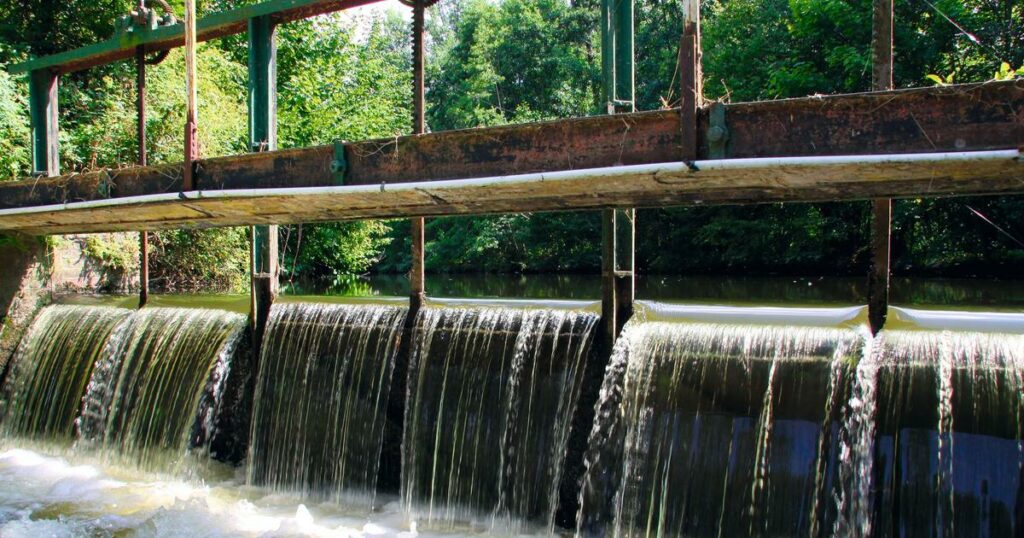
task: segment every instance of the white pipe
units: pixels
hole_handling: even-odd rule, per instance
[[[621,176],[650,175],[661,173],[687,173],[699,178],[701,171],[720,171],[771,168],[822,167],[867,164],[877,165],[884,164],[898,165],[907,164],[1020,160],[1020,149],[982,151],[881,155],[861,155],[725,159],[694,161],[692,165],[681,162],[620,166],[478,178],[395,183],[391,184],[198,191],[155,194],[7,209],[0,210],[0,217],[86,209],[116,207],[138,204],[211,199],[279,197],[356,194],[378,192],[401,192],[423,190],[435,191],[454,190],[500,185],[569,181],[599,177],[612,178]]]

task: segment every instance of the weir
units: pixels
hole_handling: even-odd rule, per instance
[[[411,525],[428,535],[466,532],[549,533],[575,527],[578,536],[639,535],[705,536],[764,534],[824,536],[938,533],[951,528],[974,535],[1012,536],[1024,526],[1024,317],[997,313],[990,333],[956,328],[986,315],[899,309],[901,325],[871,337],[861,308],[739,308],[642,303],[616,343],[607,369],[598,355],[598,316],[586,302],[430,301],[416,315],[407,370],[399,369],[406,308],[387,304],[281,303],[273,307],[258,368],[232,381],[232,370],[245,364],[243,316],[216,310],[50,306],[37,316],[3,385],[3,444],[64,447],[115,465],[200,477],[213,439],[226,436],[224,414],[253,418],[241,433],[245,485],[306,501],[337,503],[364,519],[391,512],[391,525]],[[394,393],[397,378],[406,378],[407,392]],[[395,422],[394,398],[406,413]],[[248,400],[231,395],[256,390]],[[927,328],[905,321],[924,318]]]
[[[880,508],[864,523],[899,534],[943,534],[948,529],[964,535],[1009,536],[1022,531],[1024,474],[1024,337],[1019,334],[936,331],[894,331],[881,332],[869,370],[874,376],[858,376],[858,383],[875,385],[862,393],[876,395],[874,420],[877,425],[874,450],[867,454],[872,474],[858,474],[857,480],[867,480],[871,486],[860,486]]]
[[[1024,84],[1020,80],[891,90],[893,2],[874,0],[873,92],[749,103],[706,103],[701,92],[700,3],[686,0],[679,58],[679,107],[635,112],[633,2],[602,1],[603,99],[608,115],[450,132],[426,132],[423,96],[423,13],[430,1],[415,1],[415,124],[411,136],[276,151],[276,24],[360,5],[371,0],[276,0],[212,15],[189,31],[172,21],[132,30],[103,43],[14,66],[30,76],[34,178],[0,184],[0,232],[32,234],[251,225],[250,316],[218,310],[149,307],[136,310],[57,305],[41,309],[9,362],[9,349],[40,300],[12,301],[22,283],[0,282],[0,303],[19,312],[4,319],[0,424],[3,446],[34,442],[72,460],[87,455],[124,473],[201,478],[214,459],[230,465],[202,502],[131,505],[121,513],[109,499],[57,495],[61,482],[10,500],[24,519],[64,522],[84,534],[159,528],[172,513],[203,514],[180,532],[315,534],[347,528],[366,534],[451,533],[714,536],[857,536],[1020,535],[1024,530],[1024,330],[1020,315],[913,311],[888,306],[890,199],[1022,192]],[[874,199],[868,307],[817,309],[635,304],[635,207]],[[249,36],[250,153],[203,160],[189,143],[184,162],[59,174],[58,80],[66,73],[245,31]],[[580,209],[603,210],[601,302],[433,300],[425,296],[423,217]],[[277,224],[372,218],[413,217],[411,298],[350,304],[278,302]],[[0,454],[0,484],[32,483],[39,460],[15,451]],[[64,462],[51,465],[72,478],[90,474]],[[317,528],[329,506],[345,514]],[[280,517],[282,498],[294,503],[294,516]],[[139,103],[146,80],[140,61]]]
[[[515,532],[524,521],[553,530],[575,412],[589,403],[579,400],[597,319],[594,313],[543,308],[427,308],[420,311],[417,319],[410,365],[403,454],[402,498],[409,512],[428,528],[472,524],[500,533]]]
[[[725,324],[679,321],[643,321],[635,317],[616,344],[603,385],[588,450],[586,475],[581,493],[579,532],[585,535],[627,535],[711,536],[730,535],[814,535],[827,524],[838,449],[836,441],[840,408],[846,400],[845,378],[865,350],[865,331],[832,327],[829,317],[818,318],[827,326]],[[800,309],[792,309],[791,316],[800,316]]]

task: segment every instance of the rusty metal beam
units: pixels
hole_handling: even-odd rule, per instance
[[[426,134],[425,99],[425,72],[424,67],[425,45],[424,37],[425,31],[425,2],[421,1],[413,3],[412,44],[413,93],[413,136]],[[423,217],[415,217],[410,221],[411,263],[409,274],[410,288],[410,312],[406,328],[411,329],[414,322],[413,318],[423,305],[426,296],[425,269],[425,221]]]
[[[146,139],[146,108],[145,104],[146,88],[146,67],[145,48],[140,46],[136,50],[137,90],[137,141],[138,147],[137,164],[143,167],[147,165]],[[144,230],[139,233],[140,251],[140,261],[139,282],[140,286],[139,299],[139,308],[144,307],[148,303],[149,291],[148,233]]]
[[[871,265],[868,277],[868,305],[870,330],[876,335],[884,326],[887,316],[890,289],[891,237],[893,206],[893,200],[889,198],[880,198],[872,201],[871,237]],[[893,23],[894,11],[893,0],[873,0],[872,51],[873,57],[872,90],[891,90],[893,86]]]
[[[1024,80],[991,83],[723,105],[730,137],[726,158],[913,153],[1017,148],[1024,144]],[[679,110],[667,110],[418,135],[347,144],[348,170],[346,185],[375,185],[679,161],[681,153]],[[181,190],[182,164],[134,167],[0,183],[0,209],[33,206],[170,192]],[[203,190],[328,186],[336,183],[330,166],[335,154],[332,145],[199,160],[195,188]],[[927,189],[933,195],[1014,190],[1011,179],[987,186],[966,185]],[[707,107],[698,116],[699,158],[706,156]]]
[[[184,46],[184,33],[182,23],[150,30],[138,30],[117,35],[106,41],[9,66],[10,73],[21,73],[45,69],[60,74],[81,70],[133,57],[136,48],[143,45],[149,54]],[[247,32],[249,19],[268,15],[275,25],[373,3],[381,0],[272,0],[255,5],[245,6],[209,15],[197,22],[197,41],[202,42],[222,37]]]

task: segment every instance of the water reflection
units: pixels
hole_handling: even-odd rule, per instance
[[[850,277],[742,277],[662,275],[639,275],[637,282],[637,298],[670,302],[722,303],[735,304],[845,305],[865,304],[867,295],[865,279]],[[434,297],[568,299],[597,300],[601,297],[601,276],[589,274],[493,274],[436,274],[427,276],[427,294]],[[891,297],[893,304],[936,305],[1024,308],[1024,281],[904,278],[893,278]],[[331,283],[296,282],[284,286],[285,294],[348,296],[407,296],[410,290],[405,275],[369,275]]]
[[[781,277],[640,275],[637,280],[636,298],[673,303],[709,303],[739,305],[835,306],[864,305],[867,296],[865,279],[850,277]],[[427,293],[429,297],[468,298],[497,298],[599,300],[601,296],[601,276],[590,274],[433,274],[427,276]],[[990,310],[1024,310],[1024,280],[901,278],[892,280],[891,304]],[[403,275],[365,275],[325,282],[282,282],[282,292],[287,297],[407,297],[410,291],[408,279]],[[149,306],[214,308],[243,313],[249,310],[248,294],[151,294]],[[104,296],[74,295],[60,297],[57,302],[134,308],[138,304],[136,296]]]

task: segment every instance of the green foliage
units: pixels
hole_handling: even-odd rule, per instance
[[[249,256],[248,249],[248,228],[226,228],[206,230],[178,230],[157,232],[150,235],[151,248],[149,257],[151,282],[154,288],[169,291],[243,292],[247,289]]]
[[[1019,269],[1024,261],[1024,207],[1019,197],[998,196],[960,199],[918,199],[901,201],[895,205],[893,245],[896,256],[893,261],[894,269],[906,273],[958,275],[982,275],[989,274],[1019,277]]]
[[[340,276],[363,273],[371,269],[379,259],[381,251],[391,241],[386,235],[390,228],[384,221],[365,221],[354,223],[343,222],[293,227],[282,227],[280,243],[285,251],[285,263],[283,268],[286,275],[336,279]]]
[[[62,168],[78,170],[117,166],[134,161],[137,157],[135,85],[129,69],[124,73],[91,79],[89,86],[68,85],[61,90],[62,125],[61,150]],[[231,61],[221,49],[205,44],[198,47],[199,95],[198,115],[200,147],[202,156],[211,157],[246,152],[247,112],[243,91],[246,75],[245,67]],[[177,48],[161,63],[147,69],[147,149],[150,163],[180,162],[183,158],[184,95],[182,77],[184,58],[182,50]]]
[[[428,220],[425,262],[427,270],[434,272],[515,272],[596,271],[600,269],[600,214],[594,212],[535,214],[520,213],[489,217],[454,217]],[[408,228],[395,226],[394,231],[397,235],[394,245],[402,249],[397,253],[389,249],[382,264],[383,269],[408,270],[408,242],[400,239],[408,234]]]
[[[105,270],[119,274],[128,274],[138,270],[140,263],[138,235],[133,233],[113,233],[109,234],[90,234],[85,236],[83,253],[96,262]]]
[[[595,16],[586,15],[563,0],[507,0],[497,4],[481,0],[469,0],[460,6],[460,13],[450,43],[433,52],[429,75],[428,96],[430,125],[435,130],[443,130],[585,115],[594,110],[597,104],[598,60],[593,49]]]
[[[0,64],[0,133],[4,133],[0,138],[0,181],[19,178],[25,176],[29,172],[27,164],[30,160],[30,145],[28,123],[28,100],[26,96],[26,85],[7,74]]]
[[[1020,77],[1024,77],[1024,65],[1014,70],[1008,62],[1001,62],[998,71],[994,72],[993,79],[996,80],[1011,80]]]
[[[599,0],[447,0],[428,10],[427,115],[432,131],[590,115],[600,110]],[[341,13],[278,27],[279,143],[282,148],[328,144],[337,140],[389,139],[411,132],[411,84],[408,22],[394,12],[367,17]],[[704,0],[702,25],[705,94],[712,99],[740,101],[867,90],[871,85],[870,3],[844,0]],[[868,205],[855,203],[645,210],[638,217],[638,267],[643,271],[700,273],[745,272],[863,273],[866,267]],[[1024,3],[981,0],[934,0],[896,3],[895,83],[900,86],[1018,78],[1024,65]],[[432,271],[597,271],[600,265],[598,212],[429,219],[426,267]],[[898,201],[894,234],[895,267],[898,272],[966,273],[1013,272],[1022,262],[1021,234],[1024,211],[1019,198]],[[130,62],[121,62],[61,77],[61,156],[64,171],[130,163],[136,159],[134,69]],[[400,273],[409,270],[408,220],[281,227],[282,268],[293,277],[326,277],[343,284],[348,275],[374,270]],[[131,0],[49,2],[42,0],[0,0],[0,65],[109,39],[117,16],[128,11]],[[152,271],[155,287],[169,289],[243,289],[249,262],[246,229],[161,232],[153,234]],[[246,36],[238,34],[200,46],[200,138],[205,157],[246,152]],[[677,59],[682,0],[637,1],[637,108],[660,109],[678,101]],[[180,161],[183,115],[182,53],[178,50],[148,72],[149,157],[152,163]],[[24,81],[0,71],[0,180],[24,176],[29,168],[28,116]],[[129,267],[132,247],[97,243],[87,250],[106,264]],[[203,14],[250,4],[258,0],[206,0],[198,6]],[[969,205],[1003,228],[1003,233],[968,209]],[[948,22],[939,11],[972,33],[967,35]],[[170,2],[180,16],[182,1]]]
[[[284,147],[299,147],[330,143],[336,140],[361,140],[407,134],[411,127],[411,59],[407,50],[408,30],[399,16],[393,13],[386,17],[371,21],[368,36],[363,40],[356,40],[354,27],[337,16],[289,25],[281,28],[279,52],[279,146]]]

